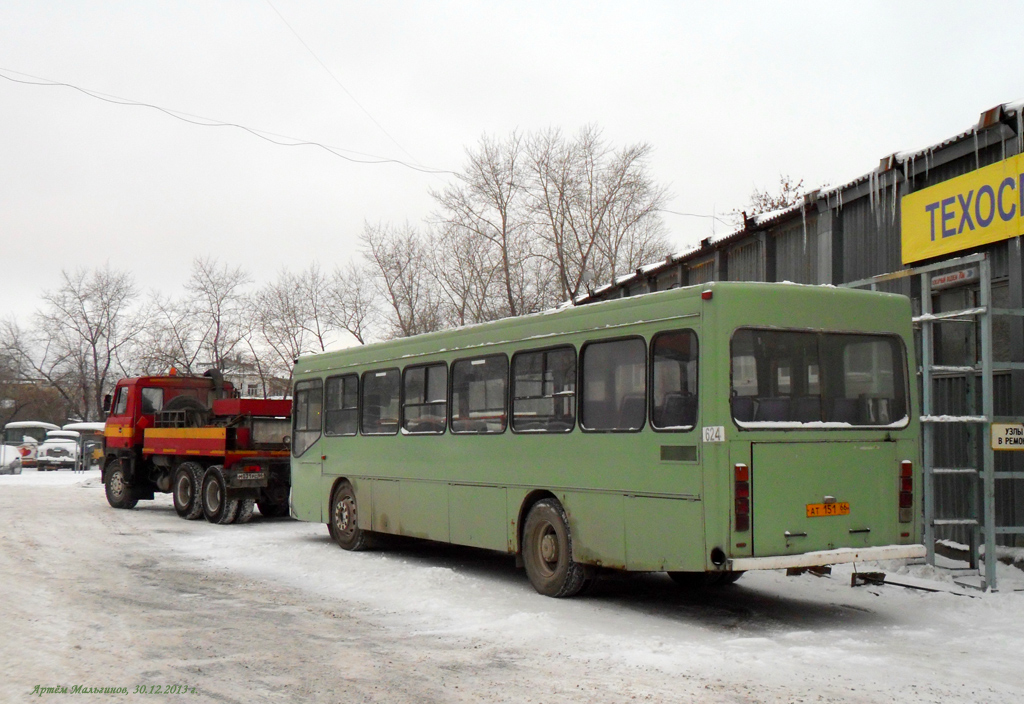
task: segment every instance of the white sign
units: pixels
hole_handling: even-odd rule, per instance
[[[931,278],[931,287],[934,289],[940,289],[953,287],[975,282],[979,280],[979,273],[976,267],[969,268],[941,275],[935,276]]]
[[[706,426],[702,428],[703,434],[703,442],[708,443],[721,443],[725,442],[725,430],[724,426]]]
[[[991,426],[991,446],[993,450],[1024,450],[1024,424],[1001,424],[993,423]]]

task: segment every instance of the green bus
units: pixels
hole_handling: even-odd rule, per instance
[[[668,572],[678,583],[731,583],[745,570],[807,567],[866,560],[921,557],[919,424],[908,361],[914,359],[910,301],[905,297],[875,292],[789,284],[717,282],[553,311],[298,358],[295,369],[290,508],[293,518],[324,523],[342,549],[362,550],[374,534],[394,534],[513,553],[538,592],[555,597],[572,596],[588,585],[601,569]]]

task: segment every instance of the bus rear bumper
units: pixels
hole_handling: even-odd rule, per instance
[[[911,545],[894,545],[859,548],[846,548],[789,555],[727,559],[725,569],[735,571],[793,568],[821,566],[855,562],[923,558],[926,554],[926,546],[919,544]]]

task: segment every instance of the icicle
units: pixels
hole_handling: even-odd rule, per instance
[[[1017,108],[1017,128],[1018,150],[1018,154],[1024,152],[1024,110]]]
[[[978,141],[978,131],[976,126],[973,130],[974,151],[976,160],[976,169],[980,168],[979,148]]]

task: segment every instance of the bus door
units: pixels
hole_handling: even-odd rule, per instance
[[[298,382],[294,389],[292,436],[290,513],[296,519],[324,523],[320,497],[321,478],[323,470],[323,444],[320,440],[322,432],[323,384],[320,379]],[[297,506],[303,513],[295,512]]]

